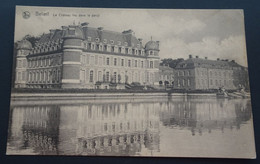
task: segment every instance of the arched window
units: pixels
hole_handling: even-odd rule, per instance
[[[91,70],[90,73],[90,79],[89,77],[91,83],[92,81],[93,83],[93,70]]]

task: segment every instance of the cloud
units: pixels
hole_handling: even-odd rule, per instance
[[[161,57],[164,58],[187,58],[190,53],[194,56],[205,57],[207,57],[214,60],[218,58],[223,59],[235,60],[240,64],[244,66],[247,66],[246,50],[245,44],[245,40],[244,36],[240,35],[238,36],[230,36],[221,40],[217,37],[205,37],[201,40],[203,41],[197,42],[185,43],[185,41],[179,38],[165,40],[167,41],[161,45]]]
[[[157,16],[152,15],[146,10],[135,10],[133,11],[122,11],[119,13],[106,13],[102,18],[102,24],[105,26],[110,26],[111,29],[115,30],[119,30],[121,31],[127,29],[131,29],[135,32],[137,37],[141,37],[144,39],[150,38],[151,35],[157,40],[163,40],[166,38],[173,36],[180,35],[184,33],[193,33],[198,31],[202,31],[207,25],[198,19],[185,19],[181,17],[177,17],[160,15],[161,12],[157,12]]]

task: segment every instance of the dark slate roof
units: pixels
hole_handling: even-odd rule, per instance
[[[91,41],[94,42],[96,42],[96,38],[99,38],[100,41],[98,42],[103,42],[101,43],[105,44],[117,45],[120,46],[118,42],[119,41],[121,42],[121,46],[136,48],[138,48],[137,45],[139,44],[140,46],[139,48],[142,48],[144,48],[143,47],[140,41],[132,34],[129,33],[134,33],[130,30],[126,31],[121,33],[107,30],[101,30],[97,28],[89,27],[84,27],[78,26],[75,28],[79,28],[82,30],[83,34],[81,34],[83,39],[87,41],[88,41],[88,38],[91,37]],[[64,30],[56,29],[57,30],[52,30],[52,32],[45,34],[43,34],[37,44],[38,45],[53,41],[55,42],[56,41],[62,40],[65,35],[66,35],[66,31],[63,31],[66,30],[71,26],[66,27],[64,26],[63,28]],[[104,43],[104,38],[108,42]],[[112,39],[115,42],[112,44],[111,42]],[[127,42],[127,46],[125,46],[125,42]]]
[[[199,58],[189,58],[177,64],[176,68],[179,69],[188,69],[196,67],[209,68],[213,68],[224,69],[234,67],[243,67],[234,61],[222,60],[211,60]]]
[[[159,69],[161,71],[173,71],[173,68],[169,67],[170,66],[163,66],[165,65],[161,66],[160,64]]]
[[[147,42],[145,46],[145,49],[148,50],[159,50],[159,43],[156,42],[151,40],[152,41]]]
[[[94,42],[96,38],[99,38],[100,40],[100,42],[104,43],[105,38],[107,42],[108,43],[112,45],[116,45],[120,46],[118,43],[119,40],[121,42],[121,46],[125,46],[125,42],[127,42],[128,46],[128,47],[132,47],[137,48],[137,44],[139,44],[141,47],[141,44],[137,38],[133,35],[125,34],[118,32],[111,31],[107,30],[100,30],[96,28],[88,27],[83,28],[83,29],[85,36],[84,36],[87,41],[89,36],[90,38],[91,36],[91,41],[93,41]],[[115,41],[113,42],[115,43],[111,44],[111,40]]]
[[[38,42],[38,44],[46,43],[47,42],[52,41],[56,41],[60,39],[62,39],[63,33],[63,31],[61,30],[57,30],[59,29],[56,30],[52,33],[43,34]]]

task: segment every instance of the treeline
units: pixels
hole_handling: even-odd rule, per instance
[[[166,59],[162,59],[160,64],[161,66],[165,65],[171,67],[171,68],[175,68],[177,65],[179,63],[185,60],[182,58],[175,59],[169,58],[164,58]]]

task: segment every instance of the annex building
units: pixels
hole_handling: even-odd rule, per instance
[[[192,57],[192,55],[189,55],[189,58],[177,64],[177,65],[174,69],[174,83],[173,87],[176,89],[200,90],[214,89],[218,89],[223,86],[226,89],[233,90],[242,87],[249,88],[248,75],[247,68],[242,66],[238,64],[233,60],[229,61],[230,60],[219,60],[221,59],[213,60],[209,60],[207,57],[203,58],[199,58],[198,56]]]
[[[151,40],[144,45],[141,39],[136,38],[133,31],[129,30],[121,32],[117,32],[105,30],[101,27],[97,28],[89,27],[87,22],[79,25],[64,26],[60,29],[49,30],[50,32],[41,36],[34,46],[27,40],[18,41],[16,60],[15,79],[15,88],[77,88],[100,89],[124,89],[130,87],[132,83],[137,83],[141,85],[151,85],[158,84],[159,78],[159,41],[155,41]]]

